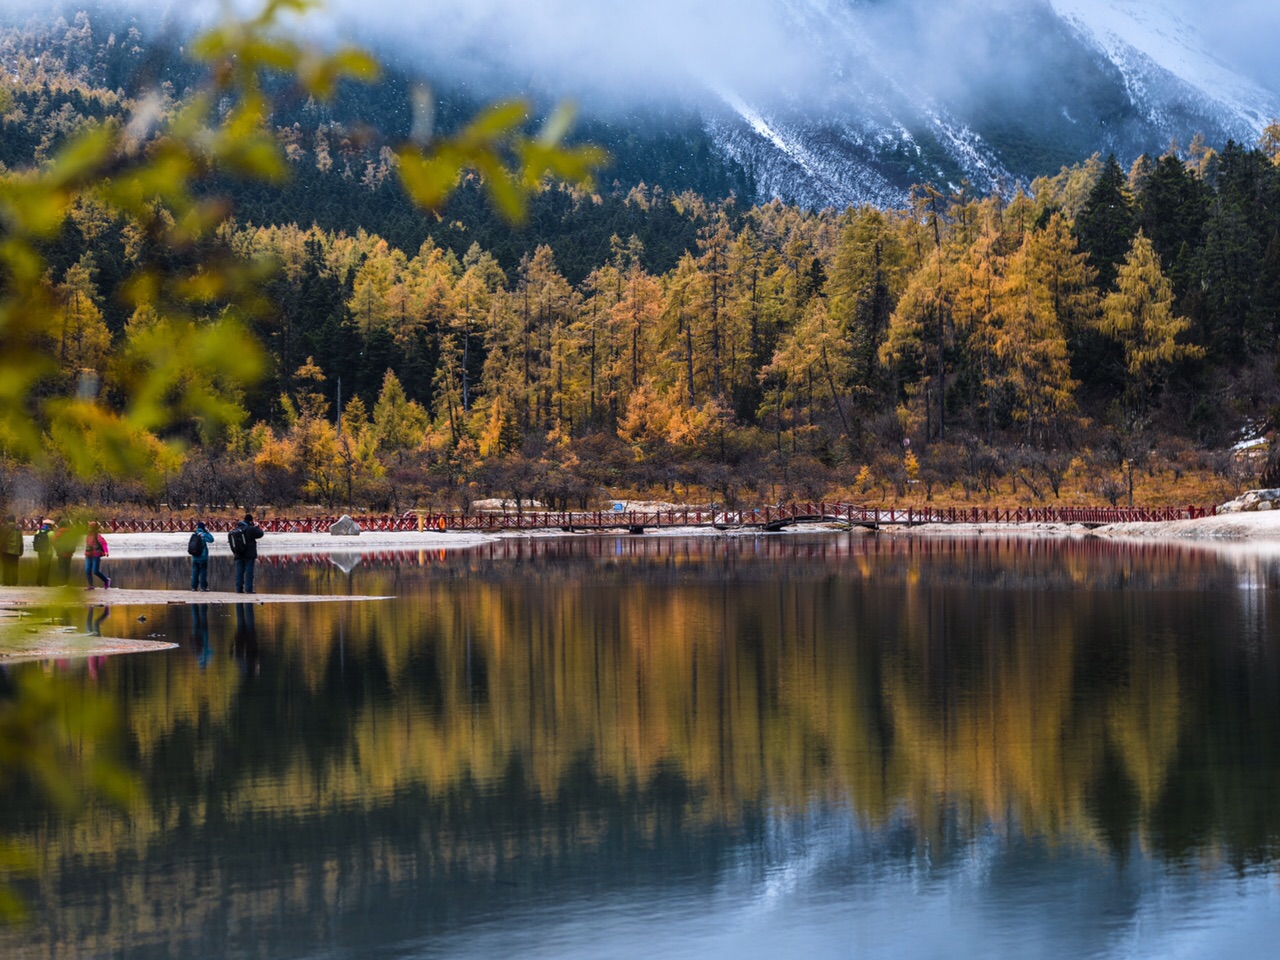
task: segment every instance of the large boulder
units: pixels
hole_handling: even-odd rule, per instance
[[[1270,489],[1259,489],[1247,491],[1235,499],[1218,507],[1217,513],[1253,512],[1280,509],[1280,487]]]
[[[360,527],[349,515],[343,515],[340,519],[331,525],[329,529],[330,534],[334,536],[357,536],[362,532]]]

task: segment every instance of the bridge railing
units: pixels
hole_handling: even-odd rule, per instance
[[[616,511],[556,511],[534,510],[463,513],[408,512],[400,515],[360,515],[354,519],[367,532],[404,532],[421,530],[493,532],[527,530],[584,530],[589,529],[765,526],[789,523],[827,521],[866,525],[975,524],[1021,524],[1038,523],[1098,525],[1131,522],[1162,522],[1213,516],[1216,506],[1114,507],[1055,506],[891,507],[823,501],[806,501],[732,510],[706,508]],[[192,518],[140,518],[114,517],[100,522],[106,533],[187,533],[195,527]],[[267,533],[327,533],[337,516],[267,517],[258,522]],[[208,517],[203,520],[210,532],[227,532],[235,526],[239,517]],[[34,532],[40,525],[39,518],[26,518],[19,522],[25,532]]]
[[[144,518],[112,517],[98,522],[105,533],[190,533],[194,528],[196,520],[192,518]],[[268,533],[327,533],[331,525],[337,522],[339,516],[310,516],[306,517],[274,517],[257,520],[258,524]],[[356,519],[364,531],[404,531],[419,530],[418,515],[410,513],[401,515],[362,515]],[[229,532],[240,521],[240,517],[200,517],[209,532]],[[41,522],[39,518],[26,518],[19,522],[24,531],[32,532],[38,529]]]

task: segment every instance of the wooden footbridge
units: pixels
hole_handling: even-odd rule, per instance
[[[887,507],[823,501],[812,501],[736,510],[707,508],[589,511],[510,510],[474,512],[409,512],[398,515],[358,515],[354,517],[365,532],[454,531],[487,532],[557,530],[567,532],[622,530],[633,533],[665,529],[692,528],[781,530],[798,525],[843,525],[873,529],[911,527],[927,524],[996,524],[1000,525],[1067,524],[1094,527],[1123,522],[1159,522],[1198,518],[1216,514],[1216,508],[1191,506],[1139,508],[1083,507]],[[190,518],[112,519],[102,522],[105,532],[182,533],[193,529]],[[267,533],[327,533],[337,516],[268,517],[259,521]],[[239,518],[205,517],[204,522],[212,532],[229,531]],[[23,521],[24,530],[37,530],[39,520]]]
[[[559,512],[537,511],[486,513],[471,515],[441,515],[425,518],[428,526],[434,518],[437,529],[481,531],[559,529],[567,532],[616,529],[637,533],[652,529],[675,528],[757,529],[772,532],[799,525],[845,525],[874,529],[935,524],[1029,524],[1036,523],[1075,524],[1093,527],[1122,522],[1192,519],[1214,514],[1215,507],[1106,508],[1078,507],[957,508],[883,507],[831,502],[805,502],[738,510],[693,509],[638,511],[593,511]]]

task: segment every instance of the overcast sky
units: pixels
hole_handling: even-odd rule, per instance
[[[825,82],[834,65],[815,55],[813,40],[796,27],[797,14],[830,24],[826,10],[854,5],[876,24],[874,51],[879,56],[907,55],[914,65],[947,78],[949,52],[977,44],[998,45],[999,40],[974,27],[994,8],[1047,3],[1051,0],[416,0],[328,0],[332,17],[398,45],[401,56],[432,55],[435,70],[463,71],[480,59],[498,59],[527,81],[547,80],[570,94],[585,95],[591,92],[670,95],[706,81],[722,82],[745,94],[771,89],[806,90],[808,81]],[[1221,60],[1280,94],[1280,0],[1086,0],[1147,11],[1160,4],[1173,9],[1200,32],[1206,44]],[[164,8],[212,16],[220,9],[220,0],[131,0],[151,12]],[[0,8],[45,7],[50,0],[0,0]],[[257,7],[262,0],[233,0],[239,7]],[[847,45],[865,41],[865,36],[839,39]],[[826,30],[824,40],[832,43],[834,31]],[[322,21],[312,17],[312,30]]]
[[[1200,27],[1210,47],[1227,61],[1266,86],[1273,92],[1280,93],[1280,3],[1275,0],[1215,0],[1211,2],[1192,2],[1188,0],[1177,0],[1176,6],[1189,21]]]
[[[691,76],[713,77],[740,87],[749,83],[797,85],[825,66],[813,61],[811,44],[797,32],[794,15],[799,10],[822,20],[824,8],[855,4],[880,20],[879,36],[901,36],[903,44],[936,59],[960,44],[979,41],[969,26],[993,7],[1013,7],[1050,0],[447,0],[417,4],[370,0],[330,0],[335,10],[412,48],[418,46],[448,55],[460,66],[479,51],[498,52],[506,62],[581,84],[615,84],[627,90],[640,85],[677,88]],[[1280,2],[1269,0],[1095,0],[1099,3],[1149,9],[1156,4],[1168,6],[1201,32],[1206,44],[1220,59],[1276,91],[1280,88]]]

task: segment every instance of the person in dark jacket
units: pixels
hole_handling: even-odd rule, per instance
[[[191,590],[208,592],[208,563],[209,557],[208,546],[214,539],[213,534],[207,530],[203,522],[198,522],[191,538],[191,543],[195,544],[198,540],[201,546],[201,552],[197,554],[191,554]]]
[[[228,536],[236,564],[236,593],[254,593],[254,568],[257,557],[257,540],[263,538],[264,532],[255,522],[252,514],[246,513],[244,518]]]
[[[57,558],[57,573],[53,584],[57,586],[65,586],[69,583],[71,574],[71,562],[79,544],[80,536],[76,529],[70,522],[65,521],[57,527],[52,538],[53,548]]]
[[[24,544],[22,532],[13,514],[8,514],[0,526],[0,585],[15,587],[18,583],[18,561],[24,550]]]
[[[52,520],[44,518],[39,529],[33,537],[33,548],[37,555],[37,562],[36,585],[42,587],[49,587],[53,551],[52,538],[52,532],[55,526]]]

